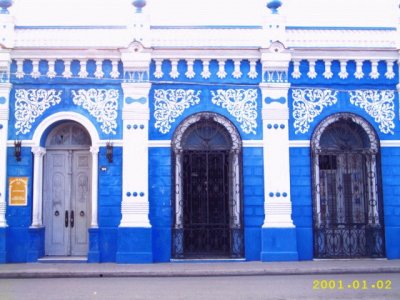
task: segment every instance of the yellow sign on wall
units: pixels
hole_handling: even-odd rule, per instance
[[[9,205],[12,206],[25,206],[27,205],[28,183],[28,177],[10,177],[9,180]]]

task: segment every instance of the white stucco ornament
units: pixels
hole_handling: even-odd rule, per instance
[[[394,134],[393,130],[395,127],[394,120],[395,116],[394,107],[394,98],[395,96],[394,91],[388,90],[384,90],[380,91],[376,90],[356,90],[358,91],[349,92],[350,98],[350,103],[363,109],[379,124],[379,128],[382,133],[389,134]]]
[[[171,124],[175,122],[176,118],[182,115],[185,110],[191,106],[201,103],[199,96],[201,92],[200,91],[179,89],[160,89],[154,91],[154,109],[155,107],[154,116],[156,121],[155,124],[155,128],[159,130],[161,133],[165,134],[169,132],[171,128]]]
[[[212,97],[212,103],[222,107],[228,110],[228,111],[241,125],[243,132],[248,134],[251,133],[256,134],[257,122],[257,100],[258,94],[256,89],[233,89],[223,90],[222,89],[215,91],[211,91]]]
[[[85,109],[94,117],[95,117],[97,122],[101,123],[101,129],[104,133],[109,134],[116,134],[118,111],[118,102],[119,94],[118,90],[114,89],[91,89],[87,90],[82,89],[78,90],[72,90],[73,99],[73,103],[77,105],[81,106]]]
[[[16,121],[15,124],[16,134],[25,134],[30,132],[32,125],[38,117],[42,115],[47,109],[61,102],[61,97],[62,91],[58,91],[54,89],[47,90],[43,89],[17,89],[15,93],[15,117]]]
[[[310,125],[314,120],[322,111],[326,107],[331,106],[337,103],[337,91],[326,89],[292,89],[293,105],[293,110],[294,126],[296,134],[301,133],[303,134],[308,132]]]

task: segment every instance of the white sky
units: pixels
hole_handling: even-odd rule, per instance
[[[400,0],[283,0],[283,5],[279,11],[286,16],[288,25],[313,26],[397,26],[399,11],[398,5]],[[265,6],[267,0],[147,0],[146,12],[150,13],[152,25],[263,25],[263,18],[270,12]],[[133,16],[132,0],[15,0],[12,12],[16,17],[18,25],[125,25],[127,20]]]

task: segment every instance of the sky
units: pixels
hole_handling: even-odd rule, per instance
[[[392,27],[397,26],[399,13],[399,0],[282,0],[283,4],[279,12],[287,17],[287,25],[296,26],[376,26]],[[150,14],[152,25],[262,25],[264,19],[270,11],[265,7],[267,0],[147,0],[146,12]],[[127,20],[133,17],[134,10],[131,4],[132,0],[15,0],[12,10],[18,25],[125,25]]]

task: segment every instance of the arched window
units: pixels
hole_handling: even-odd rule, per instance
[[[380,190],[379,142],[373,128],[363,119],[353,114],[347,113],[340,113],[332,116],[321,122],[315,131],[312,138],[313,188],[314,253],[319,258],[358,257],[384,257],[384,250],[383,206]]]
[[[231,122],[218,114],[205,112],[194,115],[188,118],[177,128],[172,141],[175,182],[172,253],[175,258],[243,257],[243,234],[242,209],[240,189],[241,175],[241,139],[236,129]]]

